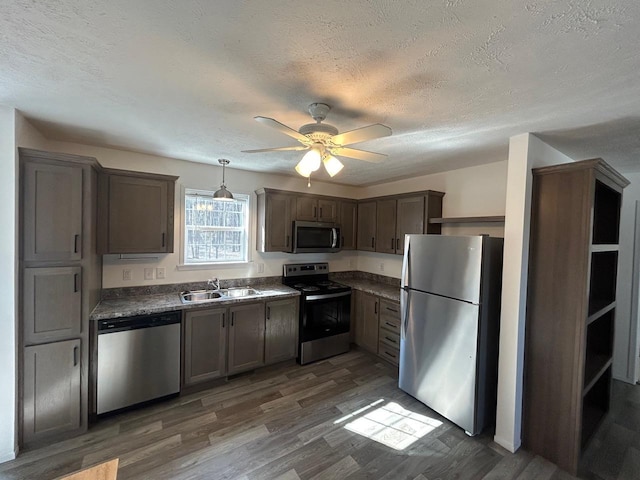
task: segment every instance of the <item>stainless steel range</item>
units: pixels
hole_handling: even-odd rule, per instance
[[[328,263],[310,263],[308,264],[290,264],[284,265],[284,284],[300,291],[301,297],[299,328],[299,348],[298,363],[304,364],[350,351],[350,335],[351,287],[330,281],[328,277]]]

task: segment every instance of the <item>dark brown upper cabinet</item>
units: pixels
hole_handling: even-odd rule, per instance
[[[175,182],[178,177],[173,176],[116,170],[105,170],[100,179],[99,200],[100,217],[99,228],[99,252],[103,254],[152,253],[173,253],[174,209]]]
[[[376,211],[376,244],[375,251],[382,253],[396,253],[396,213],[397,203],[396,199],[377,200]]]
[[[257,191],[257,250],[260,252],[290,252],[292,249],[292,222],[296,205],[296,197],[289,193],[265,189]]]
[[[337,212],[337,208],[338,202],[335,200],[325,199],[307,195],[303,196],[301,195],[296,197],[296,220],[307,221],[336,222],[338,217]]]
[[[23,255],[24,261],[73,261],[82,259],[83,169],[81,165],[68,165],[47,163],[25,162],[23,172],[24,178],[23,189],[24,220]]]
[[[339,202],[339,223],[341,226],[341,245],[343,250],[356,250],[357,228],[357,216],[358,206],[357,202],[344,200]]]
[[[397,202],[396,219],[396,232],[395,253],[403,256],[404,250],[404,240],[406,234],[414,234],[429,233],[424,230],[425,225],[424,220],[425,196],[410,197],[398,198]]]
[[[369,201],[367,202],[362,202],[358,204],[357,223],[357,249],[365,251],[376,251],[376,201]]]

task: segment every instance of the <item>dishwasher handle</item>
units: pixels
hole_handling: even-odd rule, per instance
[[[158,327],[182,322],[180,312],[169,312],[167,313],[110,319],[98,321],[98,335],[106,334],[137,329]]]

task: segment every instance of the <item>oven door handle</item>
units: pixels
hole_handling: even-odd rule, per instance
[[[309,296],[304,297],[305,301],[308,301],[321,300],[334,298],[346,296],[350,296],[351,295],[351,291],[346,291],[348,292],[343,292],[331,294],[307,295]]]

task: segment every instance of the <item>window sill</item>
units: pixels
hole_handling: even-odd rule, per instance
[[[208,263],[179,264],[175,267],[178,271],[199,270],[210,270],[218,268],[240,268],[244,267],[253,262],[247,261],[243,261],[241,262],[230,262]]]

